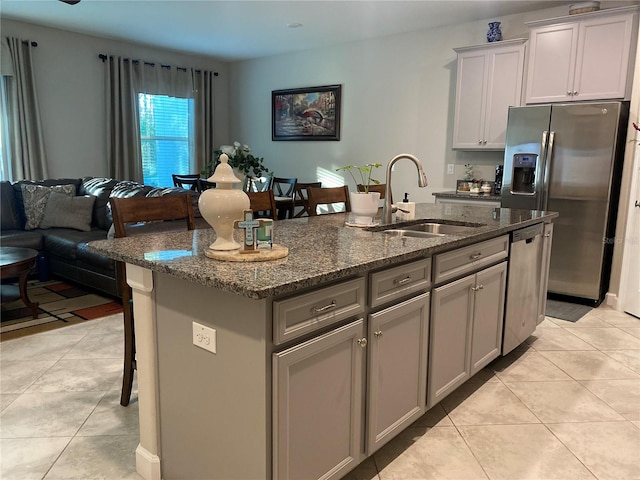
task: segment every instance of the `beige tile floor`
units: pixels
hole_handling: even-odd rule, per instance
[[[548,318],[522,346],[486,368],[344,478],[350,480],[502,479],[561,480],[585,479],[640,480],[640,319],[601,306],[575,323]],[[113,317],[0,343],[0,480],[55,479],[102,480],[141,479],[135,472],[135,448],[138,442],[136,395],[128,408],[119,406],[122,335],[120,316]]]

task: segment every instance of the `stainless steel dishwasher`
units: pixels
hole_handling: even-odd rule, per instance
[[[507,287],[502,355],[505,355],[519,345],[535,331],[537,325],[540,302],[542,275],[543,235],[543,224],[537,224],[511,232],[511,239],[507,283]]]

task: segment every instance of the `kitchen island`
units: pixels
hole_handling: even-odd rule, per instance
[[[233,263],[209,259],[204,252],[216,237],[212,229],[152,235],[91,242],[91,250],[127,263],[127,278],[134,291],[140,421],[140,444],[136,452],[138,472],[146,479],[257,479],[340,478],[425,412],[432,404],[465,378],[459,375],[427,398],[427,375],[439,378],[440,373],[429,370],[431,287],[480,278],[499,279],[494,290],[486,280],[486,291],[496,294],[493,317],[502,321],[509,232],[524,227],[553,221],[556,213],[418,203],[415,221],[364,228],[345,227],[346,213],[279,221],[274,228],[274,242],[289,247],[288,257],[268,262]],[[456,233],[426,238],[400,237],[383,233],[384,229],[431,220],[469,226]],[[477,361],[473,352],[464,354],[472,373],[496,356],[503,326],[495,324],[478,335],[478,345],[488,337],[495,345]],[[477,312],[467,331],[474,334],[483,322]],[[205,330],[206,346],[195,331],[202,326],[216,331]],[[470,257],[463,266],[457,251]],[[395,353],[379,344],[395,345]]]

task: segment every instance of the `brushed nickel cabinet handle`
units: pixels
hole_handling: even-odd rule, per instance
[[[411,277],[409,276],[406,277],[400,280],[394,280],[394,283],[398,285],[402,285],[407,283],[411,281]]]
[[[357,340],[358,344],[363,348],[365,348],[367,344],[367,340],[366,338],[362,338]]]
[[[468,257],[472,260],[474,260],[480,258],[482,255],[482,253],[480,252],[473,254]]]
[[[383,336],[383,332],[380,330],[376,331],[375,330],[374,335],[378,338],[379,338]]]
[[[334,299],[331,303],[322,307],[315,307],[311,308],[311,313],[321,313],[334,308],[338,306]]]

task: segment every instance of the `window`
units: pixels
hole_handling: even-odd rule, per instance
[[[138,103],[140,123],[141,148],[144,184],[160,187],[173,187],[172,174],[187,174],[192,173],[195,166],[193,151],[193,99],[173,97],[140,93],[138,97]]]

